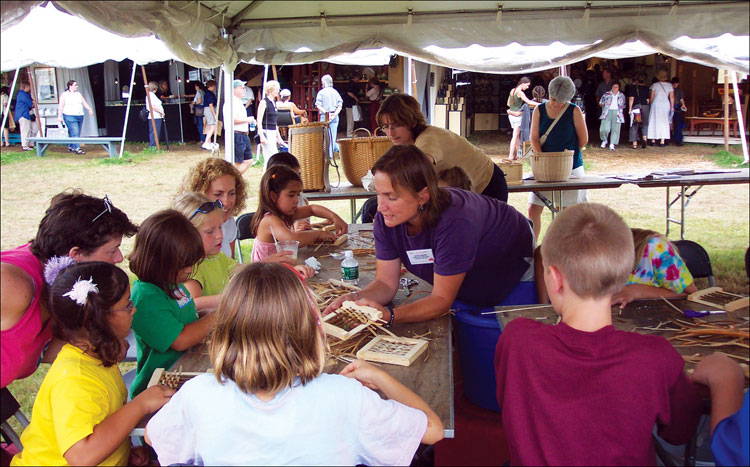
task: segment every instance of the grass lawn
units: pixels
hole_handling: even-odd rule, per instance
[[[194,143],[174,144],[169,152],[147,150],[143,144],[126,144],[127,155],[121,160],[110,160],[103,149],[92,146],[85,147],[87,154],[82,156],[69,154],[63,146],[50,146],[44,159],[35,154],[3,147],[0,168],[0,243],[3,250],[23,244],[32,238],[52,196],[68,188],[81,188],[84,192],[97,196],[108,194],[114,205],[125,211],[136,224],[154,212],[168,207],[182,178],[190,167],[209,154]],[[732,292],[748,294],[748,285],[743,260],[749,241],[750,192],[747,185],[705,186],[691,201],[687,210],[687,226],[685,238],[696,241],[706,248],[712,260],[717,284]],[[700,169],[736,167],[741,160],[739,146],[731,146],[729,154],[714,146],[690,144],[680,147],[652,148],[633,150],[623,143],[617,151],[611,152],[590,146],[583,152],[589,174],[643,174],[659,169],[678,167]],[[589,200],[611,206],[633,226],[665,232],[665,189],[624,185],[618,189],[589,190]],[[8,386],[29,416],[34,397],[49,366],[43,364],[34,375]],[[497,161],[507,153],[508,136],[497,132],[487,132],[469,138]],[[245,211],[254,211],[257,205],[261,168],[251,168],[244,174],[250,189]],[[528,193],[510,194],[509,204],[526,214]],[[349,201],[324,202],[327,206],[349,221]],[[126,257],[132,249],[134,238],[124,239],[122,250]],[[541,240],[551,220],[550,212],[544,211]],[[245,241],[242,246],[246,258],[250,257],[251,241]],[[679,239],[679,229],[673,225],[670,239]],[[330,179],[334,185],[337,180],[336,171],[332,169]],[[120,266],[132,277],[126,260]],[[135,364],[124,364],[127,370]]]

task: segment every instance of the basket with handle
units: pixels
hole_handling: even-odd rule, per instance
[[[331,188],[329,181],[328,172],[329,167],[328,152],[330,137],[330,131],[326,122],[310,122],[289,126],[289,150],[299,161],[301,171],[300,175],[303,183],[303,191],[322,191],[330,192]]]
[[[339,147],[342,165],[345,176],[350,183],[355,186],[362,186],[362,178],[372,167],[379,158],[392,147],[392,143],[389,137],[385,136],[371,136],[371,133],[365,128],[360,128],[355,130],[351,138],[346,138],[337,140]],[[358,137],[356,133],[360,131],[367,132],[367,136]]]
[[[535,179],[540,182],[556,182],[569,180],[573,165],[573,159],[574,151],[570,150],[565,150],[561,152],[552,152],[532,153],[529,155],[532,172]]]
[[[523,162],[518,160],[512,160],[505,158],[497,162],[496,165],[504,172],[507,185],[519,185],[523,184]]]

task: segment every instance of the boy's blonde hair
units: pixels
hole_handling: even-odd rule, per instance
[[[296,377],[304,385],[320,375],[324,367],[326,349],[325,336],[320,325],[320,316],[311,296],[300,278],[289,268],[281,264],[256,262],[245,266],[234,275],[221,298],[209,351],[215,374],[220,383],[224,378],[234,381],[243,392],[250,394],[262,391],[274,394],[292,385]]]
[[[604,205],[592,203],[582,203],[568,208],[555,218],[546,233],[541,249],[545,267],[554,266],[562,272],[574,293],[583,298],[597,298],[616,293],[624,287],[633,267],[634,251],[632,234],[626,223],[615,211]]]
[[[221,212],[221,210],[216,209],[210,213],[195,212],[199,207],[205,203],[210,203],[213,201],[202,193],[194,192],[187,192],[177,196],[174,201],[172,207],[183,214],[196,228],[200,228],[208,218],[208,216],[214,212]]]

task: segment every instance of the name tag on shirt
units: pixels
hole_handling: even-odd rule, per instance
[[[190,298],[186,295],[180,290],[177,290],[175,293],[177,303],[180,308],[184,307],[186,305],[190,302]]]
[[[426,264],[430,264],[434,263],[434,257],[432,249],[422,249],[418,250],[409,250],[406,252],[410,262],[413,265]]]

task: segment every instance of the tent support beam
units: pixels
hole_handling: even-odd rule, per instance
[[[242,21],[245,16],[250,13],[258,7],[263,2],[260,0],[252,0],[250,3],[231,19],[231,22],[229,28],[236,26],[240,21]]]
[[[743,120],[743,115],[741,110],[740,97],[737,81],[737,73],[732,71],[732,83],[734,94],[735,103],[740,134],[744,163],[750,163],[750,157],[747,144],[745,130],[745,124]]]
[[[134,87],[134,79],[137,66],[136,62],[134,60],[133,65],[131,73],[130,83],[129,88],[128,101],[126,110],[124,124],[122,134],[122,139],[120,147],[119,158],[122,158],[127,131],[130,109]]]
[[[10,89],[10,93],[8,97],[8,101],[4,110],[2,121],[2,125],[0,128],[5,128],[6,123],[10,115],[10,107],[13,94],[15,90],[16,85],[20,69],[20,67],[16,69],[12,85]]]
[[[230,70],[222,65],[223,76],[225,92],[224,90],[226,104],[228,112],[223,112],[224,124],[224,130],[225,160],[233,164],[234,160],[234,113],[233,86],[234,72]]]
[[[724,69],[723,71],[724,77],[724,123],[723,127],[724,131],[724,150],[729,152],[729,81],[728,70]]]

